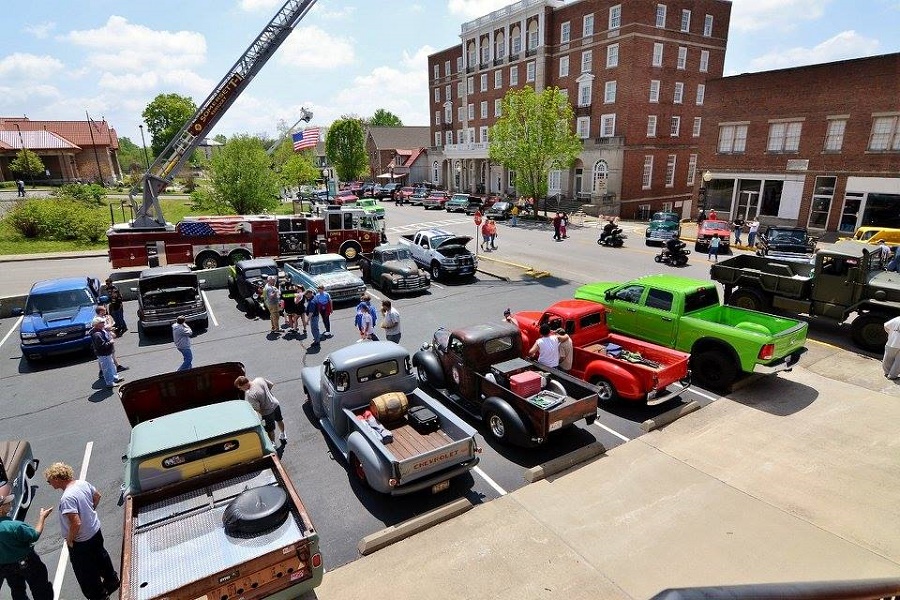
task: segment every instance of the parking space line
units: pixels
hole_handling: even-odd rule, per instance
[[[432,280],[431,285],[433,287],[435,287],[439,289],[446,289],[445,286],[443,286],[434,282],[434,280]]]
[[[214,325],[214,326],[218,327],[218,322],[215,316],[210,303],[209,302],[206,292],[202,289],[200,292],[205,302],[208,314]]]
[[[701,396],[711,401],[715,401],[721,397],[712,396],[700,391],[695,388],[691,387],[693,388],[690,388],[691,393]]]
[[[18,329],[24,317],[24,315],[18,318],[15,323],[3,338],[0,342],[0,347],[4,344],[14,331]]]
[[[508,492],[505,490],[498,484],[494,481],[479,467],[475,466],[472,470],[478,474],[482,478],[496,491],[502,496],[505,496]]]
[[[62,548],[53,583],[54,596],[54,600],[59,600],[60,596],[61,588],[69,556],[68,546],[65,543]],[[86,445],[81,467],[79,474],[78,479],[85,480],[93,446],[93,441],[89,441]]]
[[[593,424],[626,442],[631,441],[631,439],[608,427],[596,420]]]

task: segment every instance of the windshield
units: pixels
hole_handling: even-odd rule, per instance
[[[651,220],[656,221],[661,221],[678,222],[678,216],[673,213],[668,213],[658,212],[654,213]]]
[[[384,262],[400,260],[411,260],[411,255],[409,251],[405,249],[400,249],[398,250],[387,251],[382,253],[382,261]]]
[[[703,227],[705,229],[715,230],[720,231],[730,231],[730,226],[725,222],[715,222],[705,221]]]
[[[93,298],[90,292],[87,288],[80,289],[52,292],[34,295],[29,295],[25,309],[25,314],[38,314],[64,310],[76,309],[83,306],[92,306],[94,303]]]
[[[508,202],[499,202],[494,204],[492,208],[498,211],[502,211],[506,210],[510,207],[510,203]]]
[[[380,231],[380,225],[381,221],[377,219],[374,215],[367,215],[359,217],[354,216],[353,223],[353,228],[356,229],[376,232]]]
[[[278,276],[278,271],[276,266],[267,266],[269,267],[264,267],[249,269],[244,272],[245,279],[255,279],[270,276]]]
[[[337,261],[332,261],[310,265],[307,271],[310,275],[317,275],[329,273],[342,270],[346,267],[341,262]]]

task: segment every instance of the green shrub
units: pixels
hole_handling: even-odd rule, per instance
[[[107,228],[107,217],[103,208],[89,205],[82,201],[68,199],[55,198],[51,199],[33,199],[20,202],[7,214],[5,220],[24,237],[31,239],[92,242],[98,242],[103,236]]]
[[[69,183],[62,186],[51,195],[61,199],[70,199],[93,204],[98,205],[102,204],[106,196],[107,189],[97,184],[81,184]]]

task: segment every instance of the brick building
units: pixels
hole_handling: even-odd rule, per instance
[[[728,77],[709,81],[700,142],[700,171],[709,182],[700,183],[707,206],[716,208],[719,215],[757,217],[761,223],[798,224],[819,232],[851,233],[860,225],[900,226],[900,53]]]
[[[47,172],[39,181],[47,183],[63,183],[75,181],[96,181],[102,178],[105,183],[122,178],[121,169],[118,160],[118,140],[116,131],[104,121],[55,121],[31,120],[26,117],[0,117],[0,181],[15,179],[8,166],[23,147],[35,152],[41,159]]]
[[[513,192],[515,174],[488,160],[488,129],[500,114],[500,101],[508,89],[558,87],[569,96],[576,116],[572,128],[584,141],[584,148],[573,168],[549,173],[549,194],[581,198],[602,206],[604,212],[633,217],[664,208],[689,212],[696,179],[697,146],[702,128],[701,112],[706,98],[705,80],[722,76],[731,4],[723,0],[650,2],[643,0],[584,0],[565,3],[559,0],[521,0],[461,26],[461,43],[429,56],[431,147],[432,180],[448,188],[499,193]]]

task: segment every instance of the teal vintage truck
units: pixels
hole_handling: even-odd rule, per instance
[[[713,282],[667,275],[649,275],[625,283],[601,282],[586,285],[576,289],[575,298],[598,302],[607,308],[607,320],[610,330],[690,353],[692,374],[695,382],[707,389],[727,390],[742,372],[760,372],[769,373],[790,369],[805,351],[807,324],[800,321],[720,304],[717,286]]]
[[[215,364],[129,382],[120,388],[121,400],[132,429],[124,466],[124,519],[120,600],[227,598],[285,600],[299,597],[321,584],[324,570],[317,532],[255,411],[234,386],[235,377],[245,374],[242,363]]]

